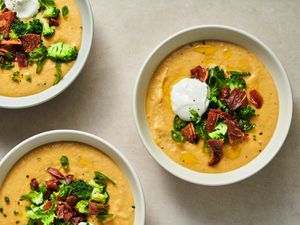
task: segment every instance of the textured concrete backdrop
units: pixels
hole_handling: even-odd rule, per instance
[[[132,163],[140,178],[144,188],[147,205],[146,225],[153,225],[286,225],[300,224],[300,148],[299,144],[300,130],[300,73],[300,43],[300,0],[287,1],[275,0],[222,0],[121,0],[91,0],[95,17],[95,34],[94,43],[90,57],[80,77],[62,94],[49,102],[33,108],[21,110],[8,110],[0,109],[0,157],[4,156],[11,148],[21,141],[33,135],[47,130],[67,128],[87,131],[103,137],[119,148]],[[240,183],[224,187],[205,187],[193,185],[180,180],[163,170],[149,155],[137,136],[132,115],[132,99],[134,83],[139,69],[146,57],[156,45],[173,33],[190,26],[210,23],[230,25],[250,32],[266,43],[279,57],[287,71],[293,87],[295,108],[292,126],[285,145],[275,159],[264,169],[256,175]]]

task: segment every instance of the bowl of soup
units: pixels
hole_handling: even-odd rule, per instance
[[[186,29],[175,34],[160,44],[149,56],[142,67],[136,83],[134,94],[134,118],[140,138],[148,151],[161,166],[174,175],[182,179],[196,184],[209,185],[224,185],[240,181],[256,173],[270,162],[280,149],[288,133],[291,121],[293,104],[291,88],[286,72],[276,56],[265,44],[252,35],[236,28],[217,25],[204,25]]]
[[[39,134],[24,141],[12,149],[0,162],[0,168],[1,174],[0,179],[1,189],[0,193],[1,199],[0,203],[1,211],[0,224],[13,224],[17,223],[24,224],[30,221],[45,224],[59,223],[82,224],[113,224],[136,225],[144,224],[145,218],[145,204],[141,185],[134,170],[128,161],[119,150],[104,140],[92,134],[73,130],[55,130]]]
[[[0,80],[0,108],[24,108],[34,106],[47,101],[58,95],[70,85],[80,73],[88,57],[91,48],[93,36],[93,17],[91,7],[88,0],[78,1],[80,0],[46,1],[31,0],[13,1],[3,1],[2,8],[0,15],[0,71],[1,75]]]

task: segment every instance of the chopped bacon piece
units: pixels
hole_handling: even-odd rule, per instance
[[[65,179],[65,177],[58,169],[52,168],[51,167],[46,170],[53,176],[59,179]]]
[[[90,216],[94,215],[98,215],[105,212],[107,209],[107,205],[105,205],[93,202],[90,202],[88,208],[89,214]]]
[[[191,77],[199,80],[205,83],[208,77],[208,70],[207,68],[203,68],[200,66],[199,66],[195,67],[195,68],[191,70]]]
[[[250,101],[255,107],[259,109],[260,108],[262,107],[263,103],[263,98],[259,92],[255,90],[251,90],[253,91],[250,91]]]
[[[230,110],[233,111],[240,107],[240,106],[244,106],[244,107],[248,105],[247,95],[245,91],[241,91],[240,89],[236,88],[233,90],[232,90],[229,96],[226,100],[226,102]]]
[[[205,123],[206,123],[206,129],[208,132],[212,132],[213,131],[220,116],[220,114],[212,110],[210,110],[208,114],[208,117]]]
[[[39,47],[41,42],[41,38],[40,35],[34,34],[26,34],[22,36],[22,44],[25,51],[26,53],[31,52],[35,49]]]
[[[36,178],[33,178],[30,183],[31,189],[37,191],[39,191],[39,184]]]
[[[190,142],[191,143],[195,143],[196,141],[197,135],[196,137],[196,132],[194,126],[192,122],[190,122],[186,127],[181,130],[182,134],[186,140]]]
[[[226,98],[227,100],[230,95],[230,90],[228,86],[225,86],[220,90],[221,100],[222,103],[226,103]]]
[[[1,40],[0,44],[3,45],[7,46],[10,45],[22,45],[22,41],[19,39],[12,39],[10,40]]]
[[[49,20],[49,25],[52,26],[59,26],[59,22],[58,19],[51,18],[47,19]]]
[[[67,175],[65,178],[66,183],[69,184],[73,181],[74,175]]]
[[[9,38],[10,29],[11,25],[16,18],[16,12],[6,11],[8,12],[2,12],[4,13],[0,14],[0,33],[4,35],[4,38]]]
[[[221,140],[217,140],[209,139],[211,140],[207,140],[207,143],[209,148],[211,152],[211,159],[208,164],[210,165],[208,166],[213,166],[219,163],[221,159],[222,155],[222,151],[223,141]]]
[[[16,55],[16,60],[18,64],[18,65],[20,68],[24,68],[28,66],[28,58],[26,54],[21,52],[17,52]]]
[[[51,179],[53,180],[49,180],[45,182],[47,190],[52,191],[57,191],[59,189],[58,180]]]
[[[76,196],[70,195],[72,196],[68,196],[66,199],[66,203],[70,206],[75,206],[77,202],[78,198]]]
[[[228,133],[229,143],[232,144],[238,142],[247,138],[247,134],[244,133],[241,128],[237,121],[228,119],[226,119],[225,122],[226,126],[227,124]]]
[[[48,210],[51,208],[52,204],[51,200],[50,202],[49,200],[43,207],[43,209],[47,211]]]
[[[70,221],[75,214],[72,209],[69,205],[63,202],[58,202],[58,205],[56,210],[56,214],[58,219],[63,219],[66,223]]]
[[[232,120],[230,114],[219,109],[210,109],[210,111],[208,113],[208,117],[206,121],[205,120],[206,128],[207,132],[212,132],[215,128],[217,122],[219,118]]]

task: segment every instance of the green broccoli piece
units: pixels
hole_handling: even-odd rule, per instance
[[[49,21],[45,20],[47,19],[42,18],[41,20],[40,18],[40,21],[43,27],[43,29],[42,33],[44,37],[49,37],[51,36],[55,33],[55,29],[53,27],[49,25]]]
[[[100,184],[96,183],[94,179],[93,179],[89,182],[89,186],[90,185],[94,188],[96,188],[100,190],[102,192],[103,192],[106,186],[105,184]]]
[[[224,70],[219,68],[218,66],[213,67],[215,68],[210,68],[209,71],[209,75],[208,84],[210,88],[215,87],[217,87],[219,89],[223,88],[225,86],[226,82],[225,83],[226,78],[225,77]]]
[[[215,109],[219,108],[224,111],[228,111],[228,110],[227,106],[222,103],[220,99],[220,89],[217,87],[211,87],[209,88],[210,92],[210,108],[215,108]]]
[[[92,192],[91,199],[100,203],[105,204],[107,201],[109,197],[108,193],[106,192],[103,193],[100,189],[96,188],[94,188]]]
[[[181,131],[177,131],[173,130],[171,132],[171,136],[174,141],[177,142],[182,143],[186,142],[186,140],[183,136]]]
[[[181,119],[180,118],[177,114],[174,118],[173,125],[175,131],[181,131],[181,129],[182,129],[188,125],[188,122]]]
[[[48,57],[53,60],[55,61],[64,62],[68,62],[76,59],[78,54],[76,47],[71,47],[66,44],[62,42],[58,42],[48,47]]]
[[[246,107],[241,107],[238,111],[237,113],[238,117],[241,117],[245,118],[247,117],[251,117],[255,116],[255,111],[252,107],[248,106]]]
[[[255,127],[255,124],[252,123],[248,120],[250,119],[238,119],[238,122],[241,127],[243,131],[249,131]]]
[[[18,19],[14,20],[14,21],[11,26],[10,33],[9,35],[11,39],[17,39],[21,37],[23,35],[27,33],[27,24]]]
[[[74,195],[81,199],[86,199],[90,198],[93,190],[93,187],[85,182],[86,181],[78,180],[74,180],[70,185],[72,189],[70,193],[72,195]]]
[[[33,51],[29,53],[29,62],[28,60],[29,65],[31,65],[35,63],[37,64],[36,73],[40,73],[46,61],[48,52],[46,47],[42,44],[41,44],[39,48],[34,49]]]
[[[246,81],[241,77],[243,76],[237,75],[232,75],[226,80],[227,84],[232,91],[234,89],[237,88],[242,90],[245,89],[246,85]]]
[[[40,206],[31,205],[31,209],[26,212],[26,217],[32,220],[36,220],[40,221],[43,225],[52,225],[56,217],[55,212],[53,211],[45,211],[43,208],[44,204]]]
[[[58,18],[60,11],[55,5],[55,4],[54,0],[39,0],[40,5],[42,10],[44,10],[43,15],[43,17],[48,18],[56,18],[54,19]]]
[[[76,207],[80,213],[84,214],[88,214],[88,210],[89,200],[82,200],[78,202],[77,201]]]
[[[225,140],[225,138],[227,131],[227,125],[223,122],[219,122],[215,128],[215,130],[209,133],[208,134],[209,138],[213,139],[224,140]]]
[[[114,185],[116,185],[116,183],[108,177],[100,172],[98,171],[96,171],[95,174],[94,180],[96,183],[101,185],[102,184],[106,184],[104,183],[110,182]]]
[[[227,71],[228,73],[232,75],[245,76],[249,76],[252,74],[250,72],[246,72],[234,71]]]
[[[42,34],[43,30],[43,26],[39,19],[33,19],[33,20],[29,22],[27,26],[27,31],[25,31],[29,34]]]
[[[28,193],[22,196],[21,195],[20,201],[23,201],[27,199],[29,200],[33,203],[37,205],[39,205],[43,203],[43,194],[42,192],[32,191]]]

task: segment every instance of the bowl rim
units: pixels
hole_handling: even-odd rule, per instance
[[[78,57],[74,64],[70,69],[65,76],[63,80],[56,85],[50,87],[42,91],[32,95],[16,97],[4,96],[0,96],[0,108],[9,109],[19,109],[32,107],[46,102],[54,98],[60,94],[70,86],[81,73],[81,72],[84,67],[89,56],[93,41],[94,31],[94,19],[91,4],[89,0],[76,0],[78,5],[79,3],[85,5],[87,12],[88,17],[85,17],[89,26],[86,32],[86,37],[85,48],[81,43],[81,47],[79,51],[79,55],[82,55],[80,59]],[[82,11],[79,6],[80,13],[83,20]],[[70,73],[74,74],[72,77]],[[84,36],[84,33],[81,35]]]
[[[133,114],[136,130],[141,141],[149,153],[155,160],[158,164],[170,173],[179,178],[188,182],[200,185],[211,186],[221,186],[236,183],[246,179],[260,171],[277,155],[285,141],[289,132],[292,120],[293,112],[293,94],[288,75],[286,71],[276,55],[268,46],[255,36],[241,29],[230,26],[214,24],[206,24],[204,25],[197,25],[183,29],[171,35],[157,45],[146,58],[139,71],[134,88],[132,110],[133,108]],[[220,173],[200,173],[184,167],[175,162],[164,153],[164,159],[160,159],[150,145],[150,140],[148,140],[139,121],[145,119],[142,115],[140,119],[138,110],[139,108],[139,90],[142,80],[144,71],[154,55],[165,45],[177,37],[198,29],[219,29],[235,33],[241,35],[245,38],[247,38],[254,42],[270,55],[272,59],[279,68],[288,87],[287,91],[289,108],[287,109],[287,118],[286,120],[287,128],[282,135],[280,140],[277,146],[277,150],[272,153],[271,157],[267,158],[263,163],[260,163],[259,167],[255,168],[250,171],[246,170],[247,174],[236,178],[229,177],[226,181],[217,179],[223,175],[228,175],[243,168],[251,162],[256,160],[258,156],[243,166],[228,172]],[[210,180],[197,180],[185,175],[187,174],[200,174],[206,177],[215,177],[214,181]],[[176,172],[170,167],[181,167],[181,172]],[[166,54],[166,57],[177,49],[176,48]],[[143,107],[145,107],[145,98],[143,101]],[[154,147],[161,149],[154,143]],[[274,137],[273,135],[269,142],[269,144]],[[214,40],[222,40],[221,38],[217,38]],[[154,141],[150,132],[151,140]],[[279,119],[279,114],[278,116],[277,126]],[[180,45],[182,46],[188,43]],[[278,92],[278,98],[280,95]],[[148,127],[147,120],[146,122],[147,126]]]
[[[9,173],[16,162],[35,148],[42,145],[62,141],[72,141],[76,143],[77,138],[81,139],[77,142],[87,144],[94,147],[101,152],[105,154],[113,160],[120,168],[124,174],[130,184],[132,193],[134,198],[134,203],[139,206],[136,212],[134,222],[135,225],[145,225],[145,202],[143,190],[142,186],[136,172],[130,163],[121,151],[104,139],[93,134],[87,132],[76,130],[72,130],[66,129],[64,130],[52,130],[40,133],[30,137],[24,140],[11,149],[0,161],[0,169],[1,173],[0,178],[0,182],[2,183],[7,175]],[[110,153],[105,152],[94,145],[93,142],[106,147]],[[6,163],[11,164],[10,168],[6,172],[2,173],[3,167]],[[123,164],[122,166],[117,163],[115,159],[119,161]],[[31,147],[32,144],[37,147]],[[126,171],[123,171],[125,167]]]

